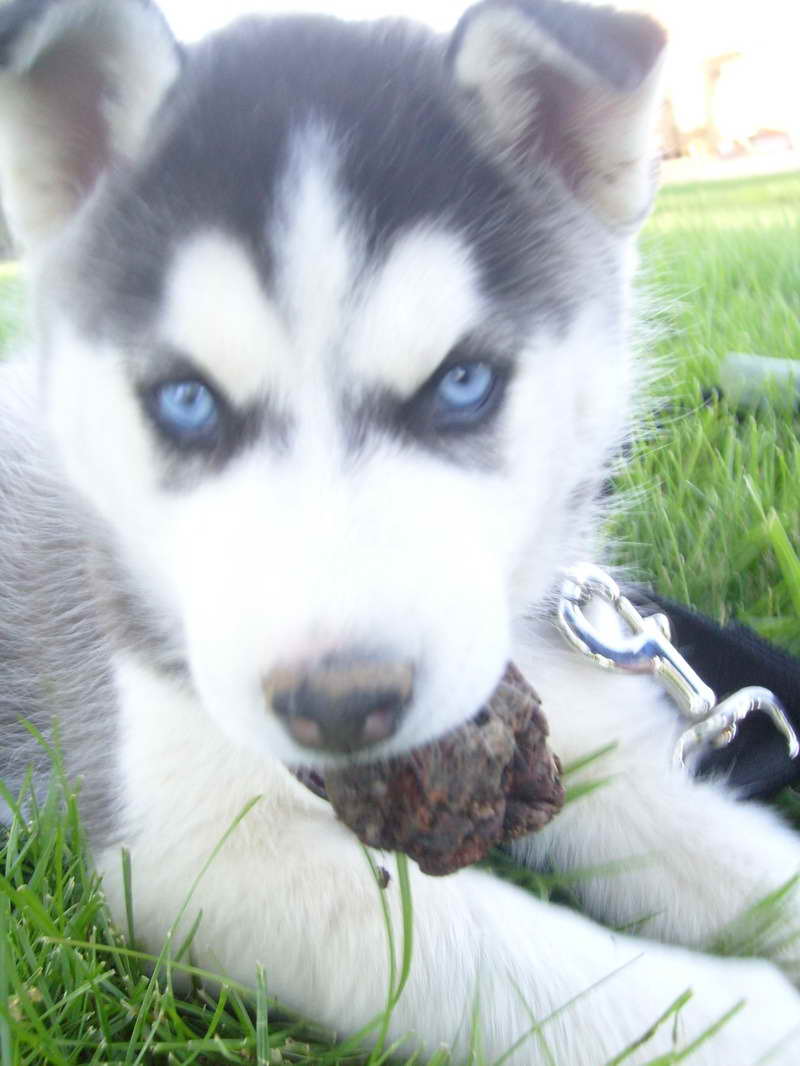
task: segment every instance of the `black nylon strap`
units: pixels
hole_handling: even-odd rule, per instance
[[[637,602],[657,607],[669,617],[672,628],[672,640],[702,679],[714,689],[720,699],[745,686],[758,685],[769,689],[780,699],[795,730],[800,736],[800,661],[763,639],[747,627],[735,622],[723,627],[692,609],[652,593],[638,590],[632,597]],[[742,798],[770,797],[787,785],[800,783],[800,756],[792,761],[788,756],[785,738],[776,730],[767,714],[754,713],[738,726],[736,739],[725,748],[708,750],[699,763],[698,776],[723,775],[734,785]]]

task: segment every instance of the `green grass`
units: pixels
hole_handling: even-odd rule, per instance
[[[657,293],[659,337],[651,348],[667,368],[655,387],[664,406],[634,450],[617,486],[629,504],[611,523],[620,561],[664,592],[724,619],[736,617],[800,654],[800,449],[797,418],[768,409],[744,416],[719,402],[704,407],[701,392],[715,383],[719,359],[730,350],[800,358],[800,175],[712,185],[666,188],[642,241],[646,290]],[[253,975],[253,991],[226,982],[216,997],[208,996],[186,958],[158,961],[154,980],[129,935],[111,928],[96,879],[87,870],[75,801],[60,815],[55,790],[44,807],[16,819],[0,854],[0,1066],[145,1063],[215,1066],[221,1063],[379,1065],[380,1054],[358,1058],[353,1043],[339,1044],[312,1024],[292,1018],[269,999],[269,974]],[[715,947],[747,954],[783,936],[778,893],[726,930]],[[0,274],[0,348],[16,332],[18,283],[9,271]],[[524,875],[507,864],[500,872],[544,896],[569,897],[569,883],[556,874]],[[394,992],[401,982],[410,949],[407,922],[394,932]],[[782,804],[800,826],[800,798],[787,792]],[[669,1025],[683,1004],[678,1000],[653,1026]],[[614,1063],[624,1063],[633,1049],[621,1049]],[[683,1060],[679,1052],[660,1066]]]
[[[204,974],[185,963],[146,959],[110,923],[96,877],[88,872],[74,797],[68,801],[66,815],[60,812],[60,788],[56,785],[44,807],[15,820],[0,859],[0,1061],[5,1066],[16,1064],[71,1066],[80,1063],[154,1063],[209,1066],[225,1063],[322,1063],[329,1060],[330,1035],[286,1015],[276,1017],[264,985],[254,974],[254,991],[227,981],[214,999],[199,986]],[[346,1063],[355,1061],[347,1047],[331,1061]],[[183,995],[174,990],[178,978],[192,982]],[[154,977],[146,966],[156,964]]]
[[[715,385],[720,358],[732,351],[800,359],[800,174],[705,185],[665,188],[642,242],[646,288],[660,295],[659,340],[653,347],[667,369],[656,390],[672,403],[640,444],[619,480],[620,490],[631,493],[634,503],[611,526],[620,547],[618,560],[653,582],[660,592],[692,604],[723,621],[734,616],[800,655],[800,563],[796,554],[800,538],[800,422],[783,409],[741,414],[721,403],[703,407],[703,390]]]

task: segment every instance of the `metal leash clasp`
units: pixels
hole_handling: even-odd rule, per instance
[[[560,630],[572,646],[603,668],[623,672],[652,674],[663,684],[677,704],[682,715],[693,724],[679,736],[673,752],[673,764],[683,768],[687,755],[706,744],[721,748],[734,740],[738,724],[754,710],[769,714],[775,726],[786,738],[790,758],[797,757],[800,747],[797,736],[778,698],[766,688],[745,687],[718,703],[715,691],[706,685],[672,643],[669,622],[664,614],[643,617],[608,574],[597,566],[585,562],[566,571],[560,589],[557,617]],[[615,625],[612,630],[603,634],[584,612],[595,597],[611,605],[630,631],[626,634]]]

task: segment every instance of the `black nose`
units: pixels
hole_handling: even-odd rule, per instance
[[[264,681],[264,691],[268,703],[297,743],[309,748],[334,752],[351,752],[377,744],[393,735],[412,696],[413,668],[410,664],[384,661],[373,658],[332,656],[313,666],[276,667]]]

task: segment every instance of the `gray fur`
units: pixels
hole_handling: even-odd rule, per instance
[[[0,369],[0,673],[0,728],[3,738],[0,775],[12,792],[19,789],[29,768],[34,770],[35,791],[41,799],[52,764],[47,750],[25,726],[26,721],[61,752],[67,779],[79,786],[84,823],[94,843],[101,843],[113,836],[116,769],[114,763],[117,724],[110,661],[115,645],[138,648],[162,669],[182,674],[183,664],[161,627],[143,606],[117,564],[99,520],[89,515],[54,465],[43,430],[37,422],[33,367],[21,362]]]

